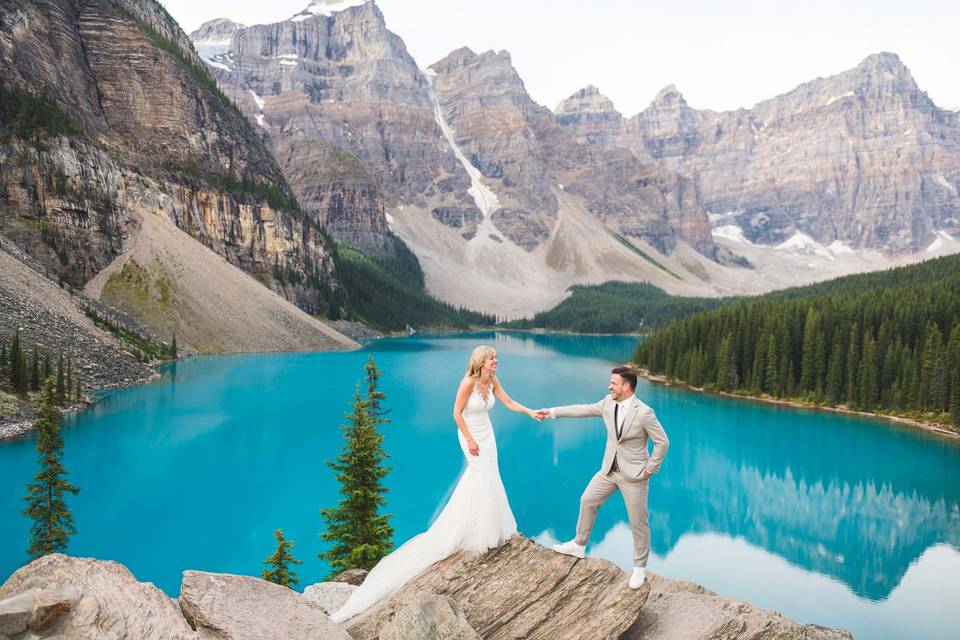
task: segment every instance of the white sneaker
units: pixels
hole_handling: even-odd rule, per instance
[[[575,539],[564,543],[555,544],[551,547],[556,552],[581,558],[584,558],[585,554],[585,545],[581,545],[575,542]]]
[[[633,571],[628,582],[628,586],[632,589],[639,589],[643,584],[645,580],[645,567],[634,567]]]

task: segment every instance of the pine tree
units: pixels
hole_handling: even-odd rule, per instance
[[[954,376],[951,390],[950,403],[950,408],[951,420],[955,428],[955,430],[960,431],[960,376]]]
[[[64,392],[64,402],[69,401],[69,392],[73,389],[72,378],[72,356],[68,354],[66,364],[66,368]]]
[[[352,410],[347,416],[347,424],[342,428],[346,441],[340,455],[335,461],[326,463],[335,472],[340,488],[341,499],[337,507],[320,509],[327,523],[327,531],[321,534],[322,539],[333,544],[328,550],[318,554],[319,559],[326,560],[331,569],[330,577],[352,568],[370,569],[391,550],[392,527],[389,523],[390,514],[379,514],[379,508],[386,505],[384,479],[390,469],[383,464],[387,456],[382,447],[382,437],[370,412],[370,403],[362,398],[358,387],[354,395]]]
[[[264,560],[264,564],[268,566],[261,574],[262,579],[293,589],[299,581],[295,573],[291,570],[290,565],[303,563],[293,557],[289,550],[296,544],[285,539],[282,529],[278,528],[273,535],[277,541],[277,547],[275,553]]]
[[[80,377],[76,375],[75,384],[74,402],[78,403],[81,401],[82,394],[81,393],[81,384]]]
[[[921,369],[922,410],[941,412],[943,393],[943,356],[942,352],[943,344],[942,334],[936,322],[930,322],[926,331]]]
[[[20,365],[22,358],[21,354],[19,329],[17,329],[12,342],[9,356],[10,378],[9,376],[11,387],[17,392],[20,387],[20,380],[22,373],[20,369]]]
[[[34,425],[38,435],[36,447],[40,469],[28,486],[25,498],[27,505],[23,512],[31,521],[29,546],[27,552],[34,559],[49,553],[62,552],[66,550],[70,535],[76,532],[71,514],[64,498],[65,493],[77,494],[80,490],[66,480],[66,471],[62,465],[63,439],[60,429],[62,414],[58,406],[57,390],[52,380],[48,379],[44,388],[37,419]]]
[[[378,388],[378,382],[382,374],[377,367],[372,355],[368,355],[368,361],[364,366],[367,389],[366,401],[367,401],[371,418],[374,423],[374,427],[378,428],[380,424],[388,423],[390,420],[384,417],[389,411],[384,409],[382,405],[386,398],[385,393]]]
[[[851,328],[850,339],[848,343],[847,366],[847,381],[845,399],[846,404],[850,406],[856,406],[858,402],[860,352],[859,347],[859,340],[860,340],[858,323],[854,323]]]
[[[812,306],[808,310],[804,327],[799,393],[803,395],[813,393],[816,387],[820,364],[817,360],[817,339],[820,334],[820,325],[819,316]]]
[[[719,346],[717,358],[717,368],[716,385],[722,390],[729,391],[731,388],[732,380],[736,378],[736,373],[731,361],[732,357],[731,348],[731,337],[728,333],[721,341]]]
[[[40,385],[41,381],[40,376],[39,354],[36,346],[34,346],[31,365],[31,389],[34,391],[39,391],[41,387]]]
[[[65,374],[63,353],[60,353],[58,361],[56,379],[56,397],[59,405],[61,406],[64,404],[65,396]]]
[[[825,394],[827,403],[833,405],[837,403],[842,396],[843,390],[843,344],[840,330],[835,333],[828,366]]]
[[[51,378],[52,372],[51,368],[52,366],[49,351],[45,351],[44,358],[43,374],[42,376],[44,380]]]
[[[171,349],[171,353],[172,359],[176,360],[178,357],[178,348],[177,343],[176,332],[174,331],[172,336]]]
[[[877,377],[877,363],[876,344],[873,338],[871,329],[867,329],[864,339],[860,378],[859,404],[864,411],[872,411],[876,405],[878,393]]]
[[[765,379],[765,388],[773,395],[780,395],[780,388],[778,346],[775,334],[771,333],[769,339],[767,353],[767,361]]]

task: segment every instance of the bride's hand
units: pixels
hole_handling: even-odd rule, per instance
[[[475,440],[471,438],[468,442],[468,450],[471,455],[475,456],[479,456],[479,447]]]
[[[535,411],[530,409],[526,409],[526,414],[531,418],[540,422],[543,418],[540,411]]]

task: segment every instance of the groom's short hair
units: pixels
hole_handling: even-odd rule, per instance
[[[612,369],[612,373],[618,375],[630,385],[631,389],[636,390],[637,374],[633,368],[628,366],[619,366]]]

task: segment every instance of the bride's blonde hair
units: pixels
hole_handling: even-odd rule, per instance
[[[481,345],[474,349],[470,357],[466,371],[466,376],[473,379],[478,379],[481,374],[483,364],[490,356],[495,355],[495,351],[492,347]]]

